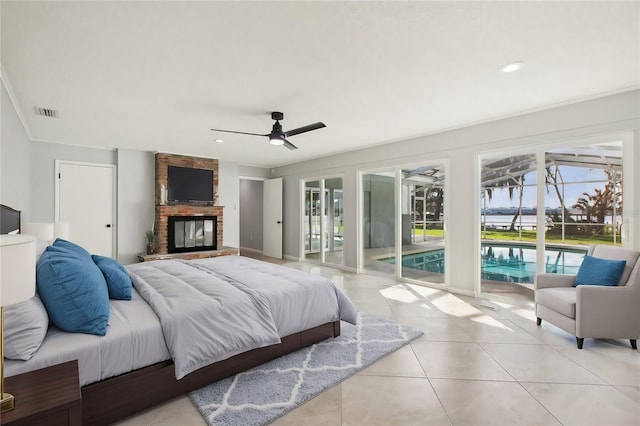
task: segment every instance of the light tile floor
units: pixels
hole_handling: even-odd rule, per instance
[[[640,352],[631,349],[628,341],[586,339],[583,350],[576,349],[575,338],[549,324],[536,327],[532,301],[521,297],[496,301],[459,296],[428,287],[396,282],[389,278],[344,272],[336,269],[307,263],[280,261],[283,265],[330,278],[350,296],[359,309],[367,313],[396,320],[424,331],[423,336],[274,422],[278,426],[297,425],[550,425],[640,425]],[[206,425],[187,397],[183,396],[121,422],[120,426],[166,425]]]

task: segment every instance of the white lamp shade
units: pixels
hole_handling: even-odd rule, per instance
[[[0,306],[6,306],[15,304],[29,299],[35,295],[36,273],[36,237],[29,235],[0,235]]]
[[[21,230],[21,234],[32,235],[42,241],[50,241],[54,239],[54,223],[27,223],[22,225]]]
[[[55,224],[54,222],[54,236],[55,238],[59,238],[67,240],[69,239],[69,224],[67,223],[56,222]]]

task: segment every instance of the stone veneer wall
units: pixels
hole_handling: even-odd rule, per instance
[[[217,206],[213,203],[168,203],[162,204],[162,188],[168,188],[167,181],[167,171],[169,165],[175,166],[214,170],[214,190],[217,194],[219,173],[218,166],[218,160],[162,153],[157,153],[155,157],[155,249],[158,254],[168,254],[168,216],[201,216],[205,215],[217,217],[217,229],[216,242],[218,250],[222,248],[223,236],[223,206]]]

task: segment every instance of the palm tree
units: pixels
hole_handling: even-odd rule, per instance
[[[444,196],[443,188],[433,186],[425,190],[425,195],[428,211],[431,206],[433,213],[433,220],[440,220],[442,213],[442,208]]]
[[[502,188],[506,187],[508,191],[509,199],[513,201],[514,189],[515,187],[519,187],[519,205],[512,219],[510,227],[510,231],[515,231],[515,225],[518,217],[520,216],[522,209],[523,190],[524,184],[524,175],[521,175],[517,177],[513,177],[510,179],[516,182],[517,186],[513,186],[509,181],[502,182],[497,186],[493,188],[488,187],[483,189],[486,191],[488,200],[491,201],[492,197],[492,193],[494,189],[498,188]]]
[[[579,198],[573,206],[573,208],[579,209],[585,214],[587,218],[587,222],[591,222],[591,217],[594,211],[595,197],[592,195],[584,192],[582,197]],[[596,191],[600,191],[597,188]]]
[[[519,178],[519,203],[518,208],[512,220],[510,228],[510,231],[514,231],[517,218],[521,215],[522,211],[523,192],[524,186],[524,175],[520,175]],[[512,197],[512,191],[510,187],[510,197]]]
[[[606,215],[612,213],[614,204],[614,198],[618,200],[616,204],[616,210],[621,211],[622,207],[622,201],[619,192],[613,193],[609,186],[605,186],[604,190],[594,189],[594,194],[583,193],[583,196],[579,198],[573,206],[573,208],[577,208],[585,213],[587,217],[587,221],[590,222],[594,215],[597,223],[604,224]]]
[[[552,186],[554,189],[559,202],[561,206],[564,211],[564,216],[567,220],[570,216],[569,211],[565,205],[564,200],[559,188],[558,179],[558,175],[559,171],[557,165],[554,171],[552,171],[551,166],[545,168],[546,172],[546,176],[545,183],[548,194],[549,190],[549,186]]]

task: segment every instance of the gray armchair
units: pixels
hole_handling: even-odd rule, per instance
[[[596,245],[589,248],[588,254],[593,257],[616,260],[626,260],[626,265],[617,286],[583,285],[572,287],[575,276],[555,274],[537,274],[535,285],[535,295],[537,326],[541,325],[543,319],[577,337],[577,347],[582,350],[584,338],[596,338],[629,339],[633,349],[637,349],[637,340],[640,336],[640,251],[610,246]]]

